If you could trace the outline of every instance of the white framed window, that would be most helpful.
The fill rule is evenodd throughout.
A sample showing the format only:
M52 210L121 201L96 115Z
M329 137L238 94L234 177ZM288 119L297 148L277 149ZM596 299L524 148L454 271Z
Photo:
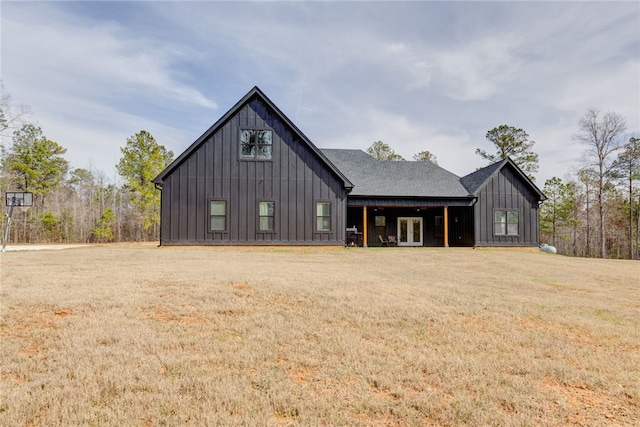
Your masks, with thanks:
M240 138L241 142L240 155L240 159L268 160L272 159L273 135L271 130L251 129L242 129Z
M331 231L331 202L318 201L320 202L316 202L316 230L320 232L327 232Z
M271 201L263 201L258 203L259 223L259 231L264 232L271 232L275 230L275 202Z
M210 231L226 231L227 204L225 200L210 200Z
M494 210L494 234L497 236L515 236L519 234L519 212L515 210Z

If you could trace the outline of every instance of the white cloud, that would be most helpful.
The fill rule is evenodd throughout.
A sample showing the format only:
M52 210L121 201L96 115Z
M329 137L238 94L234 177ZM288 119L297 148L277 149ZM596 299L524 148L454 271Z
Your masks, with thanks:
M192 107L207 110L216 109L216 103L204 96L200 90L184 83L184 75L178 70L189 52L169 43L142 37L132 33L130 29L110 21L99 22L65 13L53 5L41 3L3 5L2 27L3 33L2 60L3 80L14 99L32 107L33 114L30 119L42 127L45 135L59 143L68 150L65 156L73 167L86 167L91 163L111 176L127 138L143 128L149 130L159 142L170 148L180 145L179 140L185 139L185 133L166 124L169 112ZM155 110L161 112L154 117L150 113Z
M575 121L566 121L562 126L555 123L537 129L536 136L531 138L536 142L533 148L539 155L540 161L538 174L536 174L538 179L537 183L540 188L544 187L544 182L548 179L554 177L564 178L567 173L569 173L576 164L585 148L572 138L576 132Z
M175 156L188 147L181 142L188 141L193 135L187 136L175 129L153 120L115 110L106 105L102 105L89 101L85 101L63 97L57 100L64 105L73 104L76 112L73 116L68 115L61 111L45 111L36 115L37 125L42 127L44 135L62 145L67 151L65 158L70 161L72 168L86 168L90 165L94 165L105 172L111 178L116 177L115 167L121 156L120 148L125 146L127 139L140 130L147 130L156 138L157 142L174 151Z
M387 46L385 50L391 54L386 60L393 64L404 76L407 81L404 86L406 90L417 90L429 87L432 79L432 69L433 67L428 59L419 57L421 56L411 51L408 46L403 43L395 43Z
M640 58L630 58L625 61L603 70L585 73L572 77L560 95L557 102L558 107L570 111L582 110L586 111L587 108L596 108L605 111L615 111L629 118L635 128L639 125L637 115L640 105Z
M108 99L116 93L144 99L171 99L205 108L216 108L216 103L208 99L198 90L181 83L173 69L176 63L185 60L187 52L170 44L142 38L131 33L129 29L113 22L96 22L63 14L46 4L35 3L33 7L5 7L3 19L3 74L12 75L28 68L49 86L78 96Z
M510 82L516 78L521 68L521 61L514 52L518 47L512 45L513 38L508 35L502 38L487 38L471 42L460 47L441 51L433 56L439 71L438 80L444 87L445 92L454 99L463 101L487 99L504 88L505 83Z

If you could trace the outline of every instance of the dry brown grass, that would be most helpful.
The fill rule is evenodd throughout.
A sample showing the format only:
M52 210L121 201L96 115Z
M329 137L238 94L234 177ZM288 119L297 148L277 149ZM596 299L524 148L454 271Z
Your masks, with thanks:
M459 249L225 248L116 245L41 252L8 252L1 255L0 386L0 425L15 426L338 425L386 426L407 425L547 426L638 425L640 421L640 264L626 261L579 259L543 254L535 250Z

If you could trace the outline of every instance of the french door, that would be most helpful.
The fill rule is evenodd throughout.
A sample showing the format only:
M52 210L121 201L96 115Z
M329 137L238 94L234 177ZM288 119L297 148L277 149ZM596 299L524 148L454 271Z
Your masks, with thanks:
M423 217L398 217L398 246L423 246Z

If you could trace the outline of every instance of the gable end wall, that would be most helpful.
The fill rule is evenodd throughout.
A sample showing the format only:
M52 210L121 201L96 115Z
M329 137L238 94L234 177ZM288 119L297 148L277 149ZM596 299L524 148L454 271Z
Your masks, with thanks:
M475 235L476 246L539 246L539 228L538 203L537 196L521 178L510 167L505 167L489 181L485 185L477 194L478 199L474 209ZM494 211L499 209L517 210L519 214L519 228L517 236L494 236Z
M305 244L344 245L346 205L346 192L342 183L322 160L258 98L254 97L206 140L181 164L166 177L163 183L161 207L161 241L162 245L181 244ZM272 129L273 133L272 159L268 161L240 160L240 130L244 128ZM225 200L227 204L227 229L223 232L209 232L209 204L210 200ZM258 205L259 201L275 201L275 231L266 233L258 231ZM332 203L331 233L319 233L315 231L315 201L328 201Z

